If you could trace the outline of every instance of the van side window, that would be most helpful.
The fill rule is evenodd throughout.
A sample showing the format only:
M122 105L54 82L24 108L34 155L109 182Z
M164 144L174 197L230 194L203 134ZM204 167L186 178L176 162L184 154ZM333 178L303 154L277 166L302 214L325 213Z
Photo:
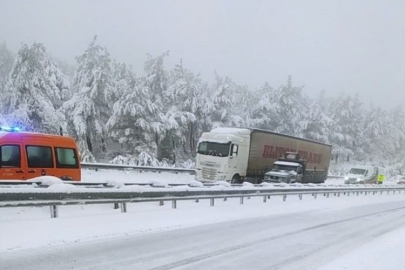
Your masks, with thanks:
M52 152L51 147L41 146L28 146L26 147L28 163L28 167L33 168L53 168L53 163Z
M59 168L78 168L78 164L77 157L75 149L67 148L63 148L57 147L55 148L56 162L56 167Z
M20 146L16 145L2 145L1 148L0 152L1 158L1 167L16 167L20 168L21 166L21 157Z

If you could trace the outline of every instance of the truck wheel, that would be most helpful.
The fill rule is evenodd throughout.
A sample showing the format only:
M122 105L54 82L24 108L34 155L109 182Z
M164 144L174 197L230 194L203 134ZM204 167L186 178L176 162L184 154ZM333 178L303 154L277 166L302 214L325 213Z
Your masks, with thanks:
M239 184L240 182L240 176L237 174L233 176L231 183L234 184Z

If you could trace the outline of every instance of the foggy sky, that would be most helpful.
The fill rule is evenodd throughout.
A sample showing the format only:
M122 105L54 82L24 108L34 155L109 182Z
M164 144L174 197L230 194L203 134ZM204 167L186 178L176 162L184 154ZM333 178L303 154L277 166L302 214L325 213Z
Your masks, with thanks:
M358 92L362 100L387 107L404 103L405 96L405 1L352 1L299 1L259 1L251 0L241 1L231 0L227 1L213 0L156 1L152 0L138 1L66 1L38 1L0 0L0 43L5 42L15 53L22 43L42 42L53 56L74 64L76 56L81 55L97 33L99 45L106 46L113 58L132 65L137 75L143 75L143 66L147 53L157 55L169 50L168 68L172 66L182 58L184 66L201 75L204 80L213 81L215 69L221 76L228 76L239 84L246 84L254 89L267 82L276 87L285 82L288 76L292 74L294 85L305 85L304 92L314 97L322 90L335 97L339 92L352 93Z

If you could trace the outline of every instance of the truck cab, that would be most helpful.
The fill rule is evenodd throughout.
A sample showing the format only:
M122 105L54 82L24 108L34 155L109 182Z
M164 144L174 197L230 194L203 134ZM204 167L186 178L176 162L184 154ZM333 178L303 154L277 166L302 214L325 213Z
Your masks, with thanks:
M248 129L230 128L217 128L209 132L203 133L198 143L196 159L196 180L203 182L230 181L228 182L238 183L242 181L246 174L250 136L250 132Z
M302 183L304 178L305 168L306 164L304 160L300 159L298 153L286 153L284 157L278 159L278 161L274 162L272 170L266 173L265 173L263 181L265 182L286 183Z

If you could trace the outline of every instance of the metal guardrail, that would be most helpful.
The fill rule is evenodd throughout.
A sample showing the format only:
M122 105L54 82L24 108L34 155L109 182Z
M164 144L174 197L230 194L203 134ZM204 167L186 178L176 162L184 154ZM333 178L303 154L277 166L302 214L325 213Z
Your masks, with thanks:
M195 171L192 169L177 168L161 167L152 167L144 166L126 165L116 164L100 163L81 163L81 167L85 169L93 169L97 170L99 169L120 170L129 169L143 171L162 172L183 173L195 174Z
M177 201L188 200L194 200L197 202L202 199L210 199L210 206L215 206L215 199L222 199L225 201L229 198L240 198L240 204L243 204L244 198L257 197L262 196L265 203L272 196L282 196L285 202L288 196L298 196L301 201L304 195L311 195L316 199L319 194L323 194L327 199L332 194L338 198L342 195L349 196L353 194L375 195L379 193L382 195L384 192L393 193L405 191L405 187L369 187L367 188L314 188L276 189L261 188L259 189L242 189L216 190L176 191L158 191L136 192L127 191L119 192L113 192L109 191L101 192L51 192L44 190L44 192L2 192L0 198L0 207L29 207L50 206L51 214L52 219L58 217L58 210L57 206L64 205L105 204L114 204L117 209L119 204L122 212L127 212L127 203L148 202L158 202L161 206L166 201L172 201L172 208L177 208Z
M129 169L142 171L161 172L183 173L195 174L195 170L193 169L176 168L164 167L150 167L146 166L124 165L120 164L98 163L81 163L81 167L84 169L93 169L97 170L100 169L121 170ZM328 176L328 178L338 178L336 179L344 178L344 176Z

